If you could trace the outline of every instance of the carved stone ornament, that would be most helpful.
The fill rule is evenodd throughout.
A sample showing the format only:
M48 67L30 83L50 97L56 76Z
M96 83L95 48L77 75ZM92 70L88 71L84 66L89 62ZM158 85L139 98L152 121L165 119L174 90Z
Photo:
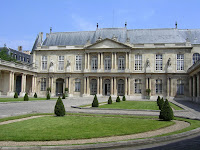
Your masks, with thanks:
M146 62L146 67L150 67L150 64L149 57Z
M171 58L169 58L167 62L168 67L172 66L171 65Z

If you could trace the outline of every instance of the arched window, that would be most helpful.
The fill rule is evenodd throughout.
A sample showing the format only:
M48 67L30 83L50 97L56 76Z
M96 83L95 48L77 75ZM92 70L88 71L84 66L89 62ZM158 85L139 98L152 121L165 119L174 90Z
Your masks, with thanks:
M75 79L75 92L80 92L81 86L81 80L79 79Z
M162 80L161 79L157 79L156 82L156 94L161 94L162 92Z
M183 80L179 79L178 81L177 79L177 95L183 95L184 93L184 84Z
M200 54L198 53L194 53L193 56L193 64L195 64L199 59L200 61Z
M111 60L110 56L106 56L105 58L105 62L104 67L105 65L105 70L108 70L106 71L111 70Z
M118 61L118 70L124 70L125 68L125 60L124 56L119 56Z

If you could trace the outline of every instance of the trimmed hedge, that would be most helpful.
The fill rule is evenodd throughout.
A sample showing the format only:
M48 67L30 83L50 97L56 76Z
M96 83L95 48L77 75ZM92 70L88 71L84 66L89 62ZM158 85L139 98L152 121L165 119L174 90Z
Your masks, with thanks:
M27 92L24 96L24 101L28 101L29 99Z
M122 101L126 101L126 98L124 94Z
M65 94L63 92L62 99L65 99Z
M95 95L93 100L92 107L98 107L99 105L98 100L96 95Z
M158 96L157 101L157 106L159 106L160 98L160 96Z
M37 98L37 93L35 93L34 96L34 98Z
M14 98L18 98L18 93L16 92L15 91Z
M54 110L55 115L58 116L64 116L66 112L65 113L65 108L63 103L60 97L60 95L56 103Z
M171 108L169 103L167 99L166 99L162 108L160 112L159 119L163 119L165 121L169 121L174 119L174 116L172 108Z
M111 95L108 100L108 104L112 104L112 100Z
M160 100L159 105L159 109L161 110L164 104L164 101L163 96Z
M116 102L120 102L120 98L119 96L116 98Z
M47 98L45 99L50 100L50 94L48 92L47 97Z

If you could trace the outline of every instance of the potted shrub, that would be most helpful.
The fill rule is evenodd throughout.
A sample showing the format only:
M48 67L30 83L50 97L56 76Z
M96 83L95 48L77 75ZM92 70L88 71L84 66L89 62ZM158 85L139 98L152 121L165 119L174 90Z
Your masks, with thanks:
M146 89L147 97L147 99L150 99L150 94L151 90L150 89Z
M98 100L96 95L95 95L93 100L92 107L98 107L99 105Z
M112 104L112 100L111 95L108 100L108 104Z
M64 105L60 97L59 97L56 103L54 110L55 115L58 116L65 116L65 112L66 113Z

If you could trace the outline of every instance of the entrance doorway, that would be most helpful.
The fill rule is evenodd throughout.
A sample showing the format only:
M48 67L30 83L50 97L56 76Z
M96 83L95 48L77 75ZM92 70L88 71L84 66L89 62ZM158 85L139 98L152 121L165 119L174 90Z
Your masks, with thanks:
M60 78L59 77L56 81L56 95L58 96L62 96L63 92L63 87L64 79Z
M107 78L104 82L104 95L109 96L110 94L110 80L108 79Z
M91 95L93 95L97 94L97 80L96 79L92 79L91 82L91 89L90 87L91 91L90 90Z
M18 95L20 94L21 90L21 84L22 76L17 76L16 79L16 91Z
M118 94L119 96L123 96L124 94L124 80L120 79L119 81L118 79Z

